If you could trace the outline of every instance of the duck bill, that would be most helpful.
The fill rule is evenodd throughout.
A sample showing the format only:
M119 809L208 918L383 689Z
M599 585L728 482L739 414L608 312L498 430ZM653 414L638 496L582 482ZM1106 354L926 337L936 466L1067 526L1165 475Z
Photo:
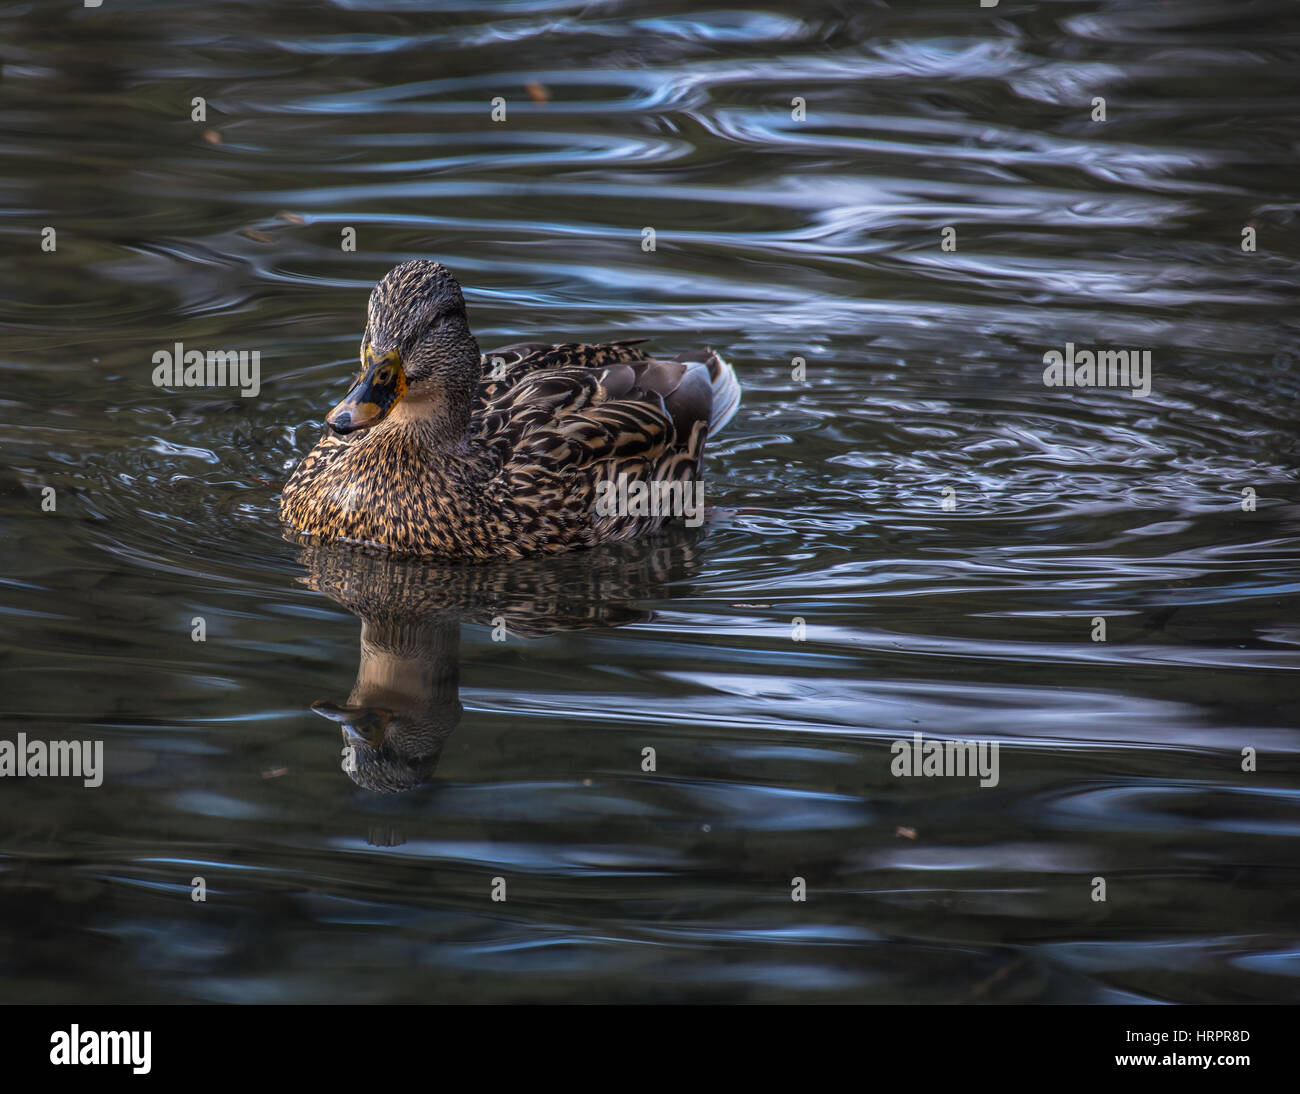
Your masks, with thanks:
M406 393L408 383L399 353L395 349L377 355L367 346L364 356L364 370L360 378L346 396L326 417L326 423L336 434L347 434L374 426L386 417Z
M316 701L311 708L314 712L340 725L345 741L364 741L376 747L384 735L393 712L382 708L358 706L343 706L326 701Z

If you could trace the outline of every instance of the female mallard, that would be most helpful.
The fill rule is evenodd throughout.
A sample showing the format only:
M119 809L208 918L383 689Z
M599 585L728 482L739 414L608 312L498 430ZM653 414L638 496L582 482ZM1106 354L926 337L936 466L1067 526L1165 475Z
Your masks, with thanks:
M416 259L393 268L371 293L361 351L362 375L325 420L331 429L296 469L282 493L281 518L295 533L313 540L358 543L400 554L483 560L551 552L640 536L676 515L695 525L702 517L702 460L706 440L734 415L741 394L733 369L714 352L699 363L650 358L629 341L596 345L520 343L482 356L468 324L462 292L453 276L440 263Z

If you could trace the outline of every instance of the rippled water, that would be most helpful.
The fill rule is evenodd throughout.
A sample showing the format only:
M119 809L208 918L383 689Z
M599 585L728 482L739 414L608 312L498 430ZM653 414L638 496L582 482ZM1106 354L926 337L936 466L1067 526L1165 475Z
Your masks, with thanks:
M11 5L0 50L1 139L4 735L105 741L105 783L13 778L0 781L0 977L6 1000L473 1000L1252 1001L1296 998L1300 829L1296 285L1300 18L1293 3L805 3L755 12L669 2L110 3ZM279 536L277 490L350 380L368 288L393 263L436 256L461 277L480 342L646 336L669 353L714 346L737 364L746 401L708 456L710 524L631 546L501 567L436 567L302 551ZM346 705L360 671L394 670L421 687L395 701L408 752L369 756L356 782L341 769L341 733L312 703ZM151 355L172 345L261 351L260 395L153 387ZM1152 350L1151 394L1044 387L1042 355L1066 345ZM999 783L891 775L892 743L914 735L999 742ZM397 795L364 789L366 778L425 783Z

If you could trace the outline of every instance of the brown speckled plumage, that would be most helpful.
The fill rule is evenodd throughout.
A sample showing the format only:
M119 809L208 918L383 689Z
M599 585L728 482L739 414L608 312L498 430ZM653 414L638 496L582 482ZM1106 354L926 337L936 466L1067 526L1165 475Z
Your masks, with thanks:
M327 434L297 468L282 493L281 518L293 533L317 542L345 541L377 547L396 554L483 560L553 552L638 536L658 528L666 517L598 512L595 503L599 481L694 482L700 478L706 438L732 415L740 393L731 367L711 352L704 363L654 359L631 341L597 345L527 343L481 354L468 326L460 287L442 265L420 259L394 268L372 292L362 346L363 378L330 418L359 431ZM407 386L393 391L392 362L399 361ZM383 415L364 429L353 419Z

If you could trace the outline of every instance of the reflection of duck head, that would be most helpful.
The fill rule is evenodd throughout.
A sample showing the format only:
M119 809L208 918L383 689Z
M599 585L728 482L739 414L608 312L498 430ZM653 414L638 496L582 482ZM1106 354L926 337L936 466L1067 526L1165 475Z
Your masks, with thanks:
M440 757L444 740L458 725L463 711L458 696L458 665L459 623L456 618L443 616L412 622L363 618L358 676L345 706L319 700L311 709L340 724L344 739L343 767L361 787L380 792L407 791L430 780Z
M459 623L489 623L522 637L648 620L652 612L635 606L637 600L665 598L697 568L694 546L683 529L633 544L613 544L570 555L477 566L445 564L372 555L341 546L313 546L303 550L304 582L338 602L363 619L357 679L345 704L319 701L311 709L340 725L344 741L343 767L358 785L376 792L403 792L431 782L446 739L459 724L463 709L459 700Z

